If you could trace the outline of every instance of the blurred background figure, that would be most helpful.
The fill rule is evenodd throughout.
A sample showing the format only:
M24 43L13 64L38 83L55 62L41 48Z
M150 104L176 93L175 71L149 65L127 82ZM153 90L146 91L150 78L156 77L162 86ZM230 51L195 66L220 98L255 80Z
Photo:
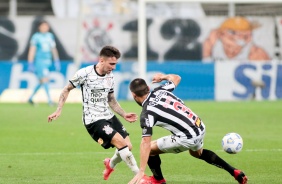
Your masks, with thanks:
M54 60L55 68L58 72L60 69L60 63L55 41L54 36L53 34L49 32L49 26L47 22L43 20L38 24L38 32L35 33L32 37L30 41L30 46L28 54L28 70L35 73L39 81L39 82L34 89L33 92L28 101L30 104L34 104L33 99L34 96L41 87L42 86L43 86L48 98L48 104L52 107L53 103L50 96L49 87L48 82L49 84L49 69L52 63L52 59Z

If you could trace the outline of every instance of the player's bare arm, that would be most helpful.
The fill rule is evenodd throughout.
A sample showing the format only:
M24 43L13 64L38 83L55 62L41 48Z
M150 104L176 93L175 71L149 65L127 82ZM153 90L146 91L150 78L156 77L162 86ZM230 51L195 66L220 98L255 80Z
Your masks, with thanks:
M180 83L181 77L179 75L173 74L166 74L159 73L155 74L152 80L152 83L158 83L164 80L172 81L175 85L176 86Z
M130 184L138 184L145 174L145 171L149 157L151 148L151 136L147 136L149 137L143 137L140 146L140 166L139 171L135 176L129 183Z
M33 63L36 50L36 47L34 46L30 46L28 54L28 61L29 63Z
M53 56L54 60L54 61L58 61L59 59L59 57L58 52L56 48L53 48L52 51Z
M69 84L64 87L60 95L58 103L58 106L55 112L48 116L48 122L52 122L50 121L55 120L60 116L62 108L66 101L70 91L75 88L74 87L70 82Z
M114 95L114 93L109 93L108 96L108 103L112 110L118 114L126 120L130 122L135 122L137 119L137 115L134 113L126 113L122 108L116 99Z

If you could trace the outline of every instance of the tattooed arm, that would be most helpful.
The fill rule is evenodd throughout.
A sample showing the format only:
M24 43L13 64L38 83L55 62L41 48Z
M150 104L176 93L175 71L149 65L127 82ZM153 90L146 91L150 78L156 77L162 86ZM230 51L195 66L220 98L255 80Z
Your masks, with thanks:
M108 96L108 103L112 110L121 116L126 120L129 122L135 122L137 119L137 115L134 113L127 113L125 112L117 101L114 95L114 93L109 93Z
M74 87L70 82L69 84L64 87L60 95L58 103L58 106L55 112L48 116L48 122L52 122L50 121L55 120L60 116L62 108L66 101L70 91L75 88Z
M126 112L125 112L117 101L114 95L114 93L109 93L108 96L108 103L112 110L118 114L123 117L125 116Z

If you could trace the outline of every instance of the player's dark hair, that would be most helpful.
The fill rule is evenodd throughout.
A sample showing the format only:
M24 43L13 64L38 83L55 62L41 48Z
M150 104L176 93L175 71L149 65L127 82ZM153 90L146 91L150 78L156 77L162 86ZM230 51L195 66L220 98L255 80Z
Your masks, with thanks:
M37 24L38 29L42 24L46 24L45 23L49 25L49 23L45 20L39 20Z
M130 91L137 95L139 97L141 97L149 93L149 88L146 83L144 79L138 78L134 79L132 82L131 80L130 87Z
M114 58L119 59L121 55L120 51L116 48L112 46L105 46L105 48L104 46L100 52L99 56L110 57L116 57Z
M45 24L46 23L49 27L49 23L45 20L41 19L36 21L38 22L36 23L37 27L36 25L38 31L39 31L39 27L43 24Z

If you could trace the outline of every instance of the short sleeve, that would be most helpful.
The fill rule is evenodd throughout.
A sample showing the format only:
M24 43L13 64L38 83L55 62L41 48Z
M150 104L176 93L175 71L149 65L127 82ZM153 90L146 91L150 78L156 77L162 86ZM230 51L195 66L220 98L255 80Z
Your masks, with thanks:
M38 38L36 34L34 34L31 38L30 42L30 46L36 46L36 45L38 41L38 39L36 38Z
M50 34L51 40L51 47L54 48L56 47L56 44L54 36L51 32Z
M110 91L109 92L109 93L113 93L114 91L114 89L115 81L113 80ZM113 76L112 75L112 77L113 77Z
M151 113L150 115L150 111L146 111L146 112L141 114L140 120L140 124L142 129L142 137L148 136L152 136L153 132L153 127L155 123L155 118Z
M85 69L85 68L78 70L75 74L72 79L69 80L70 83L75 87L82 85L86 79L86 74L87 76Z
M159 90L164 90L172 92L175 88L176 87L174 83L171 81L167 81L166 83L154 89L154 91Z

